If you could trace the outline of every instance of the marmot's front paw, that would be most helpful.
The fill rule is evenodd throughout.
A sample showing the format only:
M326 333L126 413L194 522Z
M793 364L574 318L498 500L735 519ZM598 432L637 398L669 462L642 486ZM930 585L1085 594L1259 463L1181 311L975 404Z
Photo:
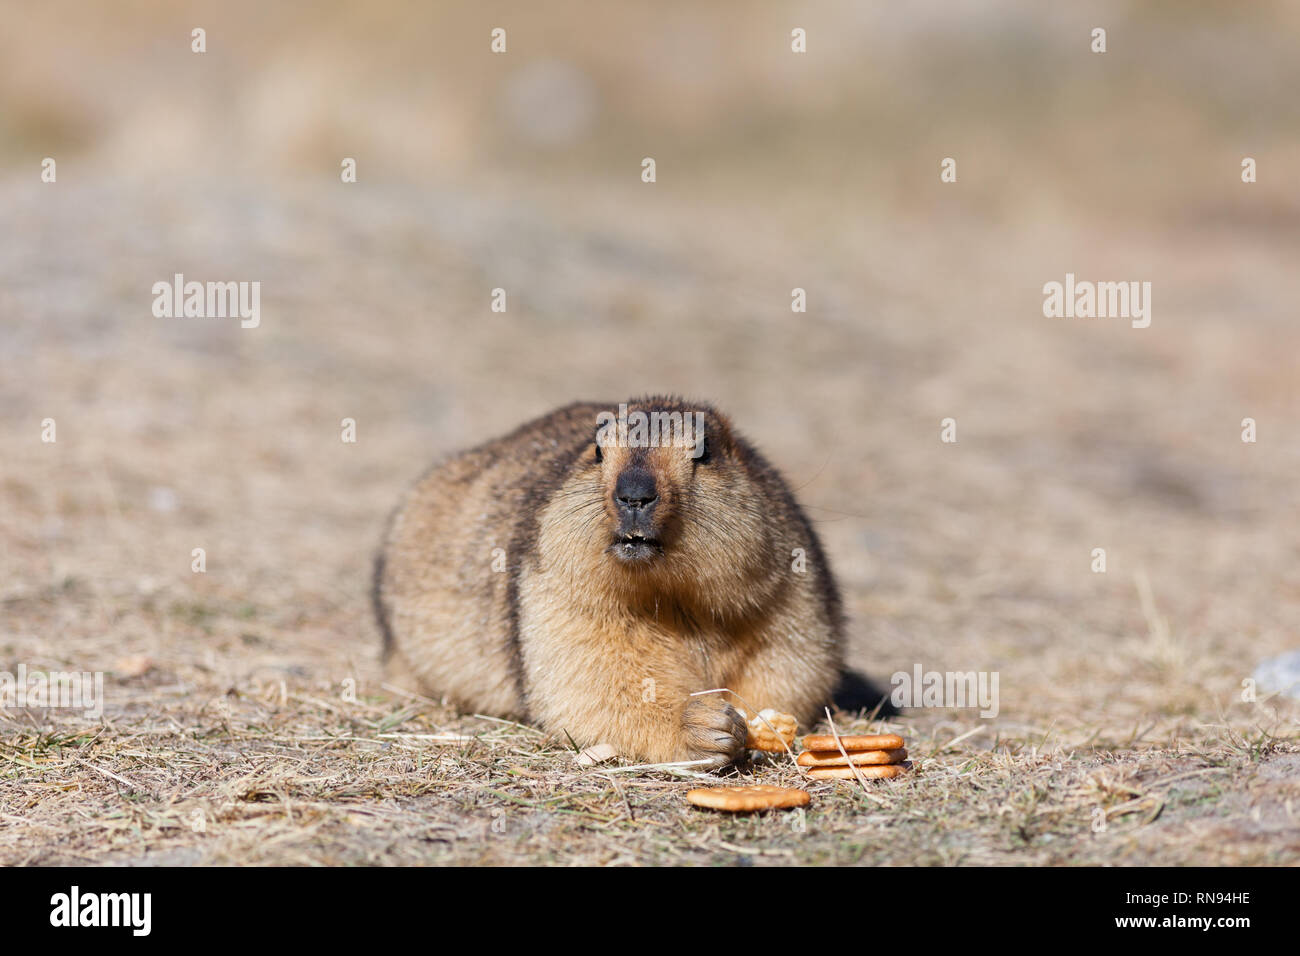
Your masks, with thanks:
M684 760L712 759L716 766L723 766L734 761L744 753L747 733L746 721L737 710L719 696L707 695L690 699L683 714L682 725Z

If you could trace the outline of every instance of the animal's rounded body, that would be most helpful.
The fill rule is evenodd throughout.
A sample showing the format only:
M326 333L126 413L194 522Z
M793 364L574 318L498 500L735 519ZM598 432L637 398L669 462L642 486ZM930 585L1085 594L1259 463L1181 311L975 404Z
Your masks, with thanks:
M755 708L773 707L808 722L830 701L842 668L842 618L837 591L817 537L781 476L712 407L654 397L619 406L585 403L567 406L436 466L419 481L396 513L376 566L375 597L390 674L465 711L512 717L567 735L582 746L607 741L624 754L646 760L733 759L743 747L744 727L729 695L689 695L726 686Z

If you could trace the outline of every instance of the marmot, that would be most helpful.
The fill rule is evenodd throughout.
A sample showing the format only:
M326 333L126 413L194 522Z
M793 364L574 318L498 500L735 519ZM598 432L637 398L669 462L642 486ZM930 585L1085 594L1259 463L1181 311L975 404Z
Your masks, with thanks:
M727 686L755 709L771 707L811 724L843 678L841 602L818 538L779 473L713 407L655 396L618 405L572 403L438 465L422 477L395 514L375 566L374 599L390 676L466 711L529 721L584 746L605 741L627 756L650 761L708 759L724 765L744 753L745 722L724 695L688 695ZM859 695L852 706L875 706L871 687L852 674L842 688Z

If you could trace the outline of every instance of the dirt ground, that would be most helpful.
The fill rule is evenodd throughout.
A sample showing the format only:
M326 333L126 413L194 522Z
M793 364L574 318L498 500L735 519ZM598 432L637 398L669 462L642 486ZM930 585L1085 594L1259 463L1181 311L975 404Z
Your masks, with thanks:
M1161 151L1137 107L1116 121L1138 139L1059 152L1041 132L1028 155L1008 151L1018 119L994 116L995 137L966 138L957 193L938 193L938 155L892 126L865 152L838 119L772 146L768 128L752 123L723 148L688 130L690 176L663 160L654 186L639 181L643 143L596 144L588 161L628 173L591 177L589 165L483 166L411 180L373 175L342 185L331 139L320 167L294 176L194 167L159 148L158 168L131 168L115 135L60 161L57 185L13 157L41 130L9 131L0 194L6 231L0 254L0 669L104 671L104 715L40 708L0 711L0 864L1300 864L1300 701L1242 688L1261 660L1296 647L1300 608L1298 205L1277 166L1300 151L1277 145L1269 183L1243 194L1237 143L1225 132L1219 152ZM851 662L880 681L912 669L998 672L1000 713L916 708L884 725L903 734L921 772L877 786L801 781L786 757L743 770L757 782L801 784L814 793L807 812L726 818L686 805L692 772L577 766L568 744L515 724L461 714L384 686L368 595L371 560L385 519L404 489L438 456L493 436L560 403L669 391L714 402L784 471L823 537L851 618ZM153 317L151 285L180 272L195 280L260 280L262 323ZM1152 321L1044 318L1042 285L1065 277L1152 282ZM928 158L911 173L880 158L899 138ZM1160 176L1132 156L1145 148L1162 158ZM507 289L507 312L490 311L492 289ZM807 313L790 311L794 287L807 290ZM825 145L834 129L846 129L845 153ZM838 715L840 730L868 727L865 718ZM1246 417L1257 421L1258 442L1240 440ZM356 443L340 440L345 418L356 420ZM958 441L939 440L949 417Z
M1238 699L1257 659L1287 649L1300 609L1294 534L1296 444L1281 437L1295 408L1295 271L1259 251L1275 305L1227 328L1217 312L1241 276L1206 274L1218 250L1144 247L1159 289L1151 328L1041 318L1039 293L1023 278L1042 266L1024 237L854 235L852 247L730 257L726 237L746 228L719 215L697 248L670 241L650 215L635 229L556 222L559 213L461 195L325 200L308 193L230 197L215 182L198 200L157 191L8 188L21 244L6 245L4 277L6 322L3 657L33 669L106 671L104 718L52 710L5 714L0 862L455 862L1274 863L1300 860L1300 763L1294 703ZM847 784L820 784L805 815L722 820L683 803L692 777L577 769L566 745L524 728L458 716L383 688L366 594L370 559L388 509L432 458L571 397L619 397L654 387L713 398L786 469L826 539L852 615L852 661L882 681L899 669L998 671L1000 715L921 710L896 720L923 772L864 794ZM224 320L152 320L142 289L191 262L264 281L262 326L246 330ZM924 273L946 261L944 289L982 290L948 306ZM809 315L790 314L786 290L796 280L813 291ZM486 308L495 286L519 290L504 316ZM1242 444L1237 423L1248 413L1262 422L1260 443ZM311 247L283 241L286 224L310 222ZM780 760L751 772L764 782L795 779ZM958 442L939 441L940 419L957 419ZM358 442L340 441L342 418L356 418ZM1093 547L1107 548L1107 573L1091 572ZM57 442L38 440L43 418L57 420ZM191 572L191 549L202 547L207 572ZM1223 375L1197 374L1210 355ZM424 735L470 735L452 745Z

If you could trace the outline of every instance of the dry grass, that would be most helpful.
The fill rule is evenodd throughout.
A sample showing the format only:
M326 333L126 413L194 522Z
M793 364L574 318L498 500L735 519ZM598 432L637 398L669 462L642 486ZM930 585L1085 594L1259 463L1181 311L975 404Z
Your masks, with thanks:
M1270 378L1265 354L1294 354L1295 330L1259 317L1226 340L1191 307L1142 340L995 310L950 311L919 298L906 313L863 277L844 279L833 251L798 266L827 309L794 332L780 302L760 307L765 268L718 245L707 259L674 252L647 218L638 236L549 225L558 214L510 213L469 197L373 198L332 208L293 250L221 248L248 217L217 189L186 216L229 218L232 229L198 237L184 258L263 278L270 306L259 330L153 322L143 290L173 269L166 236L140 232L126 256L95 241L65 249L59 267L81 275L82 293L9 262L11 305L30 320L5 328L16 362L4 379L3 558L4 660L33 668L106 671L106 718L94 723L61 711L7 715L0 738L0 862L465 862L1262 863L1300 860L1296 703L1236 700L1257 659L1288 647L1300 609L1295 540L1276 524L1296 503L1295 448L1275 439L1295 382ZM817 784L807 816L721 819L683 804L688 779L576 769L566 744L522 728L458 718L383 691L366 594L369 560L387 509L429 459L564 399L658 388L708 392L787 468L825 536L854 620L853 661L882 679L898 669L997 670L1002 677L999 718L925 712L898 722L924 772L864 796L847 784ZM74 186L20 209L21 229L45 245L75 234L74 215L89 235L108 235L107 221L167 222L171 198L131 191L86 194ZM1015 288L1031 250L994 248L953 264L954 284L986 270L989 287ZM648 333L689 347L648 358L632 377L604 359ZM881 271L937 251L930 236L901 247L860 237ZM499 282L520 290L517 309L492 328L484 291ZM247 209L288 220L304 215L305 200L263 194ZM1234 426L1247 407L1274 431L1267 443L1241 446ZM374 246L355 266L371 280L334 279L356 234ZM472 216L481 240L435 218L442 202ZM788 757L753 771L764 782L795 781ZM938 418L952 411L963 430L955 447L938 443ZM624 311L617 329L593 324L612 296ZM1295 301L1294 279L1268 277L1275 302ZM474 742L447 747L411 734L472 734ZM1109 573L1090 573L1091 548L1108 546ZM339 442L341 417L358 419L359 443ZM38 423L55 416L59 442L40 444ZM207 549L207 574L190 572L192 548ZM1172 241L1159 268L1185 268ZM857 302L871 322L836 317ZM625 244L625 262L592 252ZM359 703L342 700L345 680L355 681ZM1213 341L1212 375L1197 371Z
M815 799L807 812L722 816L687 806L683 792L709 776L688 770L620 772L614 764L580 770L570 749L530 728L483 718L455 719L430 702L397 703L390 698L341 704L328 687L260 685L213 696L164 684L133 689L130 716L77 728L17 730L6 735L0 863L129 864L733 864L738 862L866 864L1294 864L1299 858L1300 754L1264 729L1174 722L1108 737L1099 728L1075 743L1068 734L931 719L893 723L923 765L916 776L859 790L855 783L805 781L785 754L742 770L745 779L808 788Z

